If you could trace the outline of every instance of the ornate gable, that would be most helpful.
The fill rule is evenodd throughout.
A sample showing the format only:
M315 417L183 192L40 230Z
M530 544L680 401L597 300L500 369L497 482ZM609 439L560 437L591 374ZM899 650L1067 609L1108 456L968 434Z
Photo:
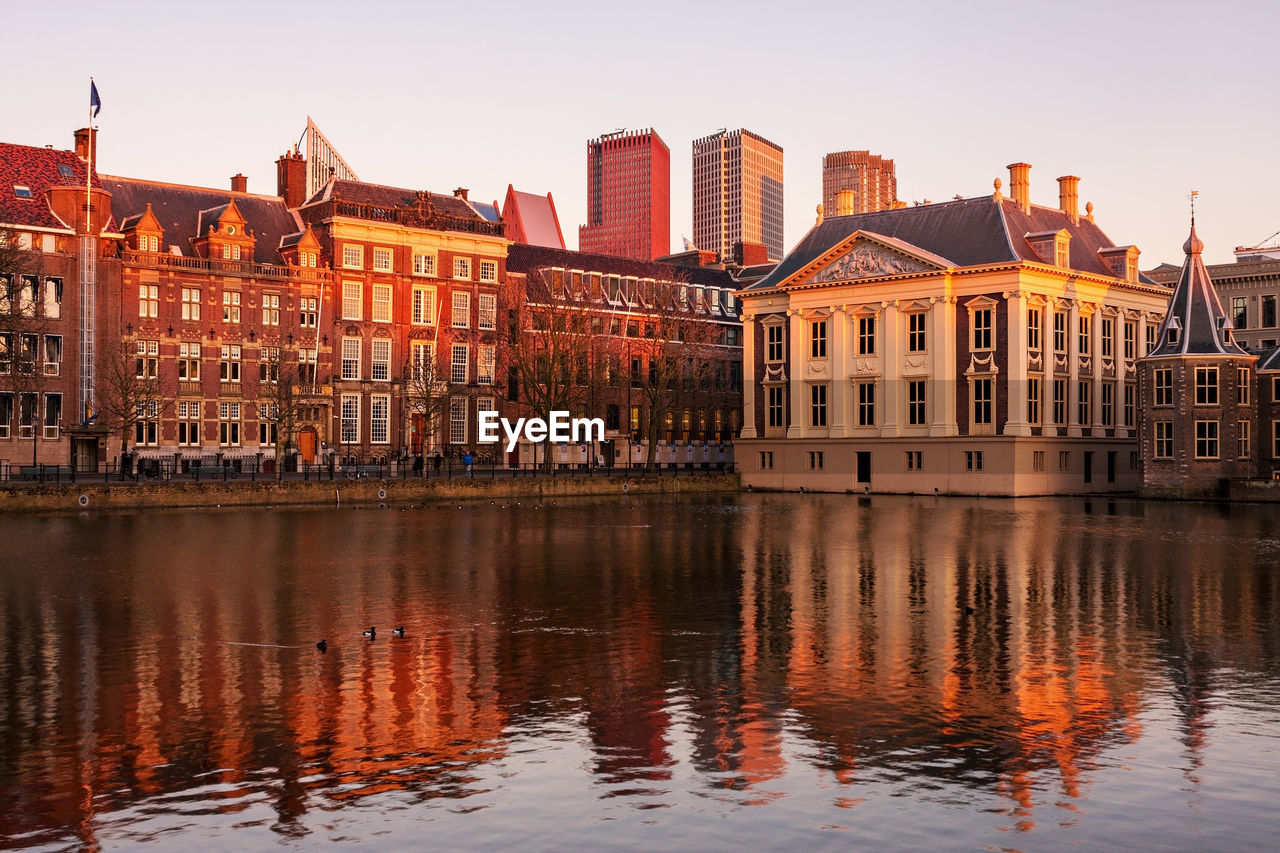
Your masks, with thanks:
M932 272L945 269L949 266L947 260L917 249L899 241L861 231L857 231L784 283L784 287L802 286Z

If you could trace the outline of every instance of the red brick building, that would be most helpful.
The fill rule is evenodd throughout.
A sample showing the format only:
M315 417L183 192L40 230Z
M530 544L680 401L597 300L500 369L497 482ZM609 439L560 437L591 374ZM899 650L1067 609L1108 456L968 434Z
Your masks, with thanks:
M587 187L588 221L579 230L579 250L583 252L626 257L646 261L668 254L670 247L670 150L654 130L618 131L587 142Z

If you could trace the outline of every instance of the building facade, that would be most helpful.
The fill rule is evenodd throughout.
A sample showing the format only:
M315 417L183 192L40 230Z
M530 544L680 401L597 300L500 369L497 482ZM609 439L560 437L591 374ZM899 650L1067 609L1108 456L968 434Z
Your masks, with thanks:
M522 415L544 402L531 398L529 378L541 383L561 377L578 392L555 394L554 399L571 407L573 416L600 417L605 423L605 440L598 446L557 446L555 461L572 464L594 461L607 466L652 463L663 465L732 464L732 440L741 425L743 348L733 277L719 266L684 266L524 245L511 245L507 262L513 293L519 293L515 347L525 351L508 355L508 397ZM523 445L518 462L535 462L533 447ZM535 377L519 377L521 370L547 374Z
M618 131L587 142L587 223L579 229L579 251L618 256L648 261L670 251L670 150L654 130Z
M730 259L733 245L738 242L766 245L769 260L780 260L783 252L783 148L743 128L732 131L722 130L693 142L693 241L699 249L715 251L723 261Z
M1153 344L1169 292L1138 273L1136 247L1114 245L1088 215L1077 213L1077 177L1060 178L1058 207L1031 205L1027 164L1012 164L1012 196L994 195L822 220L772 273L742 292L746 381L744 427L736 451L744 483L764 488L1022 495L1132 490L1138 485L1136 361Z
M897 185L894 161L871 153L865 149L829 153L823 157L823 203L825 212L834 213L839 209L839 193L844 190L853 191L852 213L866 213L890 209L897 198Z

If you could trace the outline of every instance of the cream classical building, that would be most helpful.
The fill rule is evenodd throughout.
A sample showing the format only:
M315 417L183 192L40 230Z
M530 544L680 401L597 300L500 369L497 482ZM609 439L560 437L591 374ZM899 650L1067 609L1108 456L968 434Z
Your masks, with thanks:
M745 422L736 454L744 483L753 487L831 491L1032 495L1134 490L1138 486L1136 360L1152 347L1170 292L1138 272L1138 248L1116 245L1096 226L1091 212L1078 214L1078 177L1059 177L1059 205L1050 207L1030 204L1029 164L1011 164L1010 197L997 190L990 196L820 220L771 274L740 292L744 322Z

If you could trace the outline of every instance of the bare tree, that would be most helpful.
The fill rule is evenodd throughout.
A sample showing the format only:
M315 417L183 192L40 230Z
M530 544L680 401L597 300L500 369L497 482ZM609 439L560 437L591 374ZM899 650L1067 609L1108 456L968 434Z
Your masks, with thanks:
M138 423L146 421L157 423L170 404L163 394L158 376L158 357L140 348L137 341L124 339L118 350L106 352L97 365L96 394L99 421L104 426L121 430L122 441L122 462L128 453L130 434Z
M302 408L310 403L314 377L303 377L299 364L297 351L279 346L263 347L257 397L260 420L273 427L277 478L283 476L284 462L289 450L294 447Z
M717 326L695 312L689 304L687 287L676 282L668 290L658 289L644 319L644 332L631 342L632 368L632 386L644 402L648 413L644 424L647 443L646 468L654 468L659 433L667 418L706 389L714 361L714 345L719 332Z
M534 269L522 284L514 280L504 302L513 310L513 319L505 341L504 364L514 375L520 404L530 410L532 415L548 420L552 411L583 412L593 401L607 371L607 346L601 325L604 317L587 292L574 292L558 274ZM551 454L545 454L543 463L550 467Z
M421 423L421 453L427 453L427 443L434 444L439 437L439 431L449 406L450 392L449 373L442 365L440 353L437 349L435 341L415 340L410 342L410 348L403 374L404 379L405 411L413 420ZM413 423L414 428L418 428L418 423Z
M43 281L41 255L24 242L17 233L0 227L0 391L9 393L0 412L6 426L11 422L15 400L20 430L30 429L32 441L32 465L36 465L39 442L39 410L41 394L46 387L46 362L61 360L61 354L42 351L61 341L60 337L52 339L46 334L50 326L45 304L45 288L57 286L51 281Z

